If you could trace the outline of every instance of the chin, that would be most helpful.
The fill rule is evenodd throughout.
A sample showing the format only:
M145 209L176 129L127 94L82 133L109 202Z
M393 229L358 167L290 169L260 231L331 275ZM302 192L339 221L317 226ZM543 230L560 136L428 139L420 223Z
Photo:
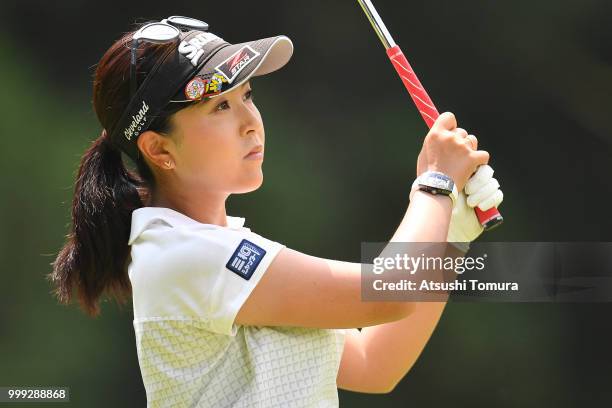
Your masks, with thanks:
M235 191L235 193L240 194L251 192L256 190L260 188L263 183L263 175L259 175L261 176L251 180L250 180Z

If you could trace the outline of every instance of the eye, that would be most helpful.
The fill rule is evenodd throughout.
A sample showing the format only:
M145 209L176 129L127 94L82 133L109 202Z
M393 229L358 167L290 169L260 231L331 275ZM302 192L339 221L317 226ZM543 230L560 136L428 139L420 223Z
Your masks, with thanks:
M228 101L225 101L216 106L215 110L217 111L221 111L226 109L229 108L229 104ZM250 88L245 94L245 99L250 100L254 100L253 92Z
M229 108L229 105L227 101L225 101L221 103L215 108L216 111L220 111L225 110L226 107Z

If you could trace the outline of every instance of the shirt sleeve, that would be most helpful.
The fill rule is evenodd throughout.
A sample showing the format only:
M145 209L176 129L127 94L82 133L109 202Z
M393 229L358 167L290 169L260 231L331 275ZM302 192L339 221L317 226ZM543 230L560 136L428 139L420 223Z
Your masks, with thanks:
M234 322L237 314L276 256L285 245L265 238L253 232L245 232L235 234L228 234L227 239L219 249L219 264L215 264L210 271L216 275L209 299L209 314L211 325L211 330L218 333L235 336L238 327Z
M133 268L129 275L132 281L135 313L135 318L197 318L204 322L206 329L219 334L235 336L239 327L234 323L237 314L276 256L285 245L265 238L245 228L241 230L229 229L212 229L205 230L172 228L147 231L138 245L132 248ZM138 259L139 251L143 256Z

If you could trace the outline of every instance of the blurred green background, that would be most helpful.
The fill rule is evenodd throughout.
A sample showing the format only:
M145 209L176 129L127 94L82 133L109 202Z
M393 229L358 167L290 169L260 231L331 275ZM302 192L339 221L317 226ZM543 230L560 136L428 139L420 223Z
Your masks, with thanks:
M293 60L279 72L252 81L255 101L263 115L267 136L264 186L256 192L229 198L228 214L245 217L250 229L295 249L317 256L359 262L360 241L388 241L403 216L425 127L356 1L315 1L151 2L13 1L0 4L0 153L0 203L2 279L0 297L0 386L54 385L71 387L71 407L145 407L145 395L137 361L131 309L105 302L101 317L89 320L76 308L57 305L44 278L68 230L73 183L80 155L101 130L91 107L91 80L95 64L112 42L134 22L180 14L207 20L214 32L232 43L286 33L296 45ZM481 148L488 150L506 197L501 209L507 221L504 226L482 237L491 241L610 241L610 209L612 164L611 104L612 86L612 3L605 0L406 1L376 0L375 5L441 111L454 111L461 126L478 136ZM611 404L610 304L501 304L451 303L421 358L398 387L389 395L366 395L340 391L341 407L369 407L493 406L500 407L603 407Z

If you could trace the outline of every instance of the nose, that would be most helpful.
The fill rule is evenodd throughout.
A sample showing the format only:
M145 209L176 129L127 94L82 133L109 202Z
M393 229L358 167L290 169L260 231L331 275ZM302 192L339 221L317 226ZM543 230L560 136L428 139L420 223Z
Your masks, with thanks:
M242 103L240 110L240 117L241 125L240 132L241 136L252 136L253 133L257 134L261 133L260 130L262 126L261 117L257 109L254 104L250 103Z

